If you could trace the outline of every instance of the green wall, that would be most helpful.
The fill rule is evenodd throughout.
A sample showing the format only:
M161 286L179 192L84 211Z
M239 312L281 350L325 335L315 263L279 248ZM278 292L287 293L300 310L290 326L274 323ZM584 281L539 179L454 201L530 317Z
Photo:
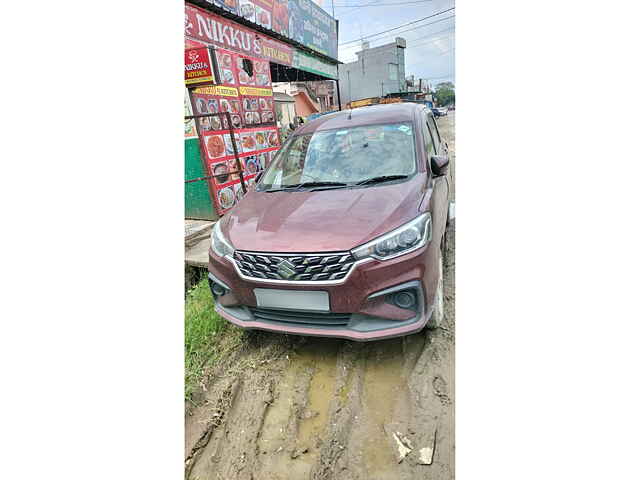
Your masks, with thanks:
M185 183L185 218L214 220L218 218L213 206L206 181L197 181L199 182ZM193 179L209 175L203 171L200 155L200 150L198 138L185 139L185 180Z

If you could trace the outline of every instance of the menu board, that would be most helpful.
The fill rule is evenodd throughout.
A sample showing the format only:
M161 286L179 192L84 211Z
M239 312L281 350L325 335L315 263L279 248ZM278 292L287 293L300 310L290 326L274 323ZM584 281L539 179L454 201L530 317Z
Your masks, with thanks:
M193 109L198 114L229 112L231 120L236 147L240 163L240 173L234 154L231 132L226 116L211 116L198 119L201 134L201 147L208 172L216 177L210 180L215 196L214 200L216 209L220 215L224 214L242 198L243 193L240 178L241 174L247 187L253 186L256 174L267 167L279 147L280 141L275 122L275 113L268 61L240 54L224 49L216 49L216 63L222 84L195 88L192 95Z
M210 3L263 28L273 31L334 59L338 58L337 31L337 22L319 6L311 0L206 0ZM185 23L185 29L191 23L193 28L184 32L188 36L192 36L196 30L199 34L211 29L203 13L198 13L200 20L194 13L194 7L187 6L188 19ZM216 35L223 30L219 30L208 37L217 37L217 41L224 41L224 34ZM221 16L214 21L220 22ZM228 36L233 39L233 32ZM262 36L261 40L267 37Z

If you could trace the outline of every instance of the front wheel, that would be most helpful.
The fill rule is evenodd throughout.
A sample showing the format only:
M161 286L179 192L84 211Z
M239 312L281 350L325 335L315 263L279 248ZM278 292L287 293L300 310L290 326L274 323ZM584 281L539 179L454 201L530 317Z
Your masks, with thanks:
M430 330L436 329L442 325L444 318L444 293L443 270L443 257L442 252L440 252L438 262L438 271L439 277L435 294L433 311L429 320L426 325L426 328Z

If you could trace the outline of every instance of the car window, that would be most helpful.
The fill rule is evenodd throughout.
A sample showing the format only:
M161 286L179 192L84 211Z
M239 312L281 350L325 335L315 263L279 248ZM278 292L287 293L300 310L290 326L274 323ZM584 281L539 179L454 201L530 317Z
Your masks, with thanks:
M396 175L412 175L416 170L415 136L411 122L390 124L371 125L316 132L312 134L296 136L286 143L267 169L259 185L265 188L279 187L306 182L340 182L347 183L363 181L377 176Z
M439 146L441 141L433 115L428 114L427 119L428 125L435 143L436 149L436 151L439 151Z
M425 140L425 148L428 154L429 159L431 156L436 154L436 152L432 136L429 130L428 124L426 118L425 118L423 126L423 132ZM424 118L429 116L425 111Z

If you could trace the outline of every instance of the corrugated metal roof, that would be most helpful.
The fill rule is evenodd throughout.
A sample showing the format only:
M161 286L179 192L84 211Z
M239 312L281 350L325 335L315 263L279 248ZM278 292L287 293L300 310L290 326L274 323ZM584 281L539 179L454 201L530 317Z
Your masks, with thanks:
M294 103L295 99L291 96L287 94L279 92L273 92L274 99L275 101L286 102Z

